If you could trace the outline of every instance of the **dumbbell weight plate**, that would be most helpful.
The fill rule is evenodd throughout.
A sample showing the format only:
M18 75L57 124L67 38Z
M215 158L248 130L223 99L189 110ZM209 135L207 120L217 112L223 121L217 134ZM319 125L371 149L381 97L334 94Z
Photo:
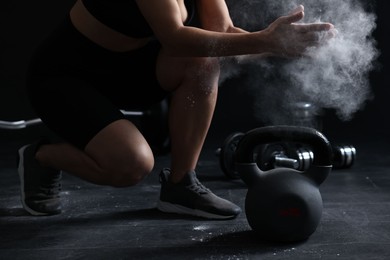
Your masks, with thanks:
M354 146L350 145L336 145L332 147L333 153L333 167L335 168L342 169L351 168L354 163L356 159L356 149Z
M225 175L231 179L239 179L240 177L236 170L235 169L235 160L234 158L237 145L240 140L244 135L244 133L240 132L237 132L230 134L224 141L220 149L219 154L219 160L220 166Z
M293 159L296 159L298 163L296 168L294 169L302 171L306 171L311 167L314 157L314 155L311 149L308 148L310 147L299 145L297 145L296 151L294 154Z

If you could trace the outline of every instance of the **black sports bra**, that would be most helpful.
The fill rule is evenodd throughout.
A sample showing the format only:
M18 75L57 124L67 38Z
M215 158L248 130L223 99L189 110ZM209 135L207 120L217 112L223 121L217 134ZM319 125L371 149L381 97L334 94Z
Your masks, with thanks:
M135 38L141 38L153 36L153 32L149 25L141 13L135 0L82 0L83 3L88 11L98 20L114 30ZM195 5L194 0L185 0L185 4L188 11L188 17L185 24L192 24L195 13Z

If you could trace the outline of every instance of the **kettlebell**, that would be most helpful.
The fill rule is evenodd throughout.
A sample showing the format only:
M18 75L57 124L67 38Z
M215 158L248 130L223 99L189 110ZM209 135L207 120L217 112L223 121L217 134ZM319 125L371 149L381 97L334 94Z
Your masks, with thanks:
M317 130L309 127L285 125L269 126L256 128L245 133L237 145L235 161L237 172L248 188L245 200L245 209L247 221L251 228L261 240L276 242L295 242L305 240L316 230L322 216L323 202L319 187L328 176L332 168L332 148L325 136ZM280 142L298 142L311 146L314 156L312 165L305 172L289 168L277 168L266 171L262 171L258 166L254 154L255 149L258 145Z

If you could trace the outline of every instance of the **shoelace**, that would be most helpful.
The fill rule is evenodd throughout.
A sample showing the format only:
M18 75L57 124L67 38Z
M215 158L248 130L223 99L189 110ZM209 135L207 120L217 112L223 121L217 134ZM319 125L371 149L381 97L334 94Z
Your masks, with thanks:
M62 187L60 181L61 179L59 175L57 176L52 177L54 178L46 179L45 182L42 182L39 188L40 191L47 195L58 195L60 192Z
M41 191L45 194L48 195L58 195L60 193L61 189L61 184L59 183L54 183L56 184L51 184L43 186L40 186L39 189Z
M192 190L197 193L200 194L206 194L210 192L212 192L202 184L197 180L196 179L195 183L191 184L187 186L190 190Z

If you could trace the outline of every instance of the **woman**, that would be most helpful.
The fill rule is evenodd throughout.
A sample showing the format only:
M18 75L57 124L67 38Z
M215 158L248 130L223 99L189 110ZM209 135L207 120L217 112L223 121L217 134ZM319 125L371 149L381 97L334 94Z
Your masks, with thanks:
M61 171L67 172L95 184L125 187L137 184L153 170L154 160L152 151L144 137L132 122L124 118L119 109L145 109L169 96L169 122L171 146L171 165L160 172L161 187L159 206L160 211L194 215L207 218L228 219L236 217L242 210L231 202L217 196L199 182L196 176L195 169L213 114L217 97L219 73L218 57L249 54L294 57L303 55L306 48L320 44L318 33L325 31L332 37L332 25L328 23L308 24L294 24L304 18L303 5L299 7L289 15L281 17L264 30L249 32L234 26L224 0L78 0L71 9L68 17L51 33L34 54L27 79L28 94L33 108L48 128L62 138L64 142L56 143L43 140L22 147L19 151L19 173L21 181L22 201L24 208L33 215L48 215L61 213L61 205L59 196Z

